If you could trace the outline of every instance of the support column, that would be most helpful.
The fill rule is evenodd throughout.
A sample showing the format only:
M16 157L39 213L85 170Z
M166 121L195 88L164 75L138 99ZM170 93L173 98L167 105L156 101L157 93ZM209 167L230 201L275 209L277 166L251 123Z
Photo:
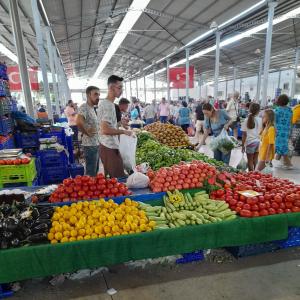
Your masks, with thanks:
M168 58L166 62L167 62L166 70L167 74L167 101L170 101L170 75L169 77L170 73L169 75L170 58Z
M136 93L137 99L139 97L138 90L138 80L136 77Z
M14 37L17 54L21 81L25 101L26 111L33 119L35 116L32 100L31 93L29 78L27 68L27 63L24 44L23 41L23 34L21 29L19 16L18 9L18 0L9 0L9 8Z
M296 51L295 61L294 68L293 76L292 80L291 93L291 98L293 99L295 95L296 87L297 74L297 70L300 54L300 48L297 48Z
M46 99L48 116L50 120L54 121L53 116L52 105L51 101L47 74L46 57L44 49L44 45L42 33L41 29L40 16L37 4L37 0L31 0L31 4L33 16L35 32L36 32L37 45L39 57L40 65L42 73L43 81L44 94Z
M271 50L272 40L273 22L275 7L276 7L278 2L273 0L269 0L268 5L269 9L268 10L268 23L266 39L265 53L264 62L264 72L262 90L262 94L261 107L265 107L267 103L267 97L268 81L268 77L270 61Z
M200 100L202 96L201 92L202 82L202 77L200 74L198 81L199 91L199 95L198 93L199 97L199 101Z
M57 53L55 53L54 61L55 65L57 80L58 87L59 99L60 106L64 107L66 105L64 96L62 88L61 75L60 76L59 60L57 56Z
M228 88L228 82L226 79L225 86L225 99L223 100L227 100Z
M132 99L132 90L131 79L129 80L130 92L130 96ZM130 98L130 100L131 100L131 99Z
M189 99L189 54L190 50L188 47L186 50L186 99L187 103Z
M218 89L219 71L219 66L220 60L219 62L220 56L220 32L218 29L215 34L216 36L216 44L215 61L215 66L214 83L214 100L217 100L218 96Z
M52 76L52 82L55 99L56 110L56 114L60 114L59 102L58 93L58 89L55 74L54 61L53 46L51 41L50 32L50 27L46 28L46 35L48 52L50 68Z
M279 89L280 88L281 80L281 71L279 71L278 80L277 88Z
M147 101L146 97L147 99L146 94L146 77L145 76L143 77L144 83L144 96L145 104Z
M153 69L154 81L154 99L157 100L156 97L156 72L155 74L156 69L154 65Z
M260 101L261 89L261 80L263 69L263 61L264 60L260 59L259 64L259 69L258 76L257 85L256 96L256 100L259 104Z
M236 85L237 70L237 69L234 65L233 72L233 95L235 93Z

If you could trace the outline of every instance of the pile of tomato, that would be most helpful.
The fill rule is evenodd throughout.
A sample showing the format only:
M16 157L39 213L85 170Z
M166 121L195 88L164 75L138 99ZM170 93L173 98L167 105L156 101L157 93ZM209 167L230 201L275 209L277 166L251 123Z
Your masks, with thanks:
M177 165L170 167L166 167L162 168L155 172L147 173L150 179L150 187L153 192L161 192L185 189L198 188L202 188L205 182L213 185L216 181L216 175L217 171L215 167L209 164L199 161L192 161L191 163L187 163L183 162Z
M30 158L19 158L15 159L1 159L0 161L0 165L14 165L29 164L31 160Z
M236 211L241 217L254 217L293 212L300 212L300 185L296 185L287 179L282 179L274 177L269 174L262 174L258 172L249 172L247 173L241 173L232 175L232 180L230 184L225 184L224 189L220 189L211 193L211 198L216 199L224 200L229 204L231 209ZM253 197L246 197L238 192L252 190L257 192L261 195Z
M96 199L108 197L110 198L113 197L126 196L131 194L126 185L122 183L118 182L116 178L107 179L103 174L99 174L95 177L85 176L77 176L73 179L71 178L65 179L51 195L48 202L63 202L83 200Z

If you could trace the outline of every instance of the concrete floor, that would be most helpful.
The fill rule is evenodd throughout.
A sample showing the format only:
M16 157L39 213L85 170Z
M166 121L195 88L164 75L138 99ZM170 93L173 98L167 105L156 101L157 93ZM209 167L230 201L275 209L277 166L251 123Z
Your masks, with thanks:
M300 249L295 248L262 255L238 259L222 263L204 261L185 265L155 265L144 268L132 269L123 265L113 267L108 271L87 279L75 281L67 280L62 284L54 287L49 285L48 279L27 281L20 291L10 299L35 300L65 299L88 300L155 300L159 299L166 300L212 300L229 299L258 300L262 299L277 300L295 300L300 299ZM105 292L109 288L113 288L118 292L111 297Z

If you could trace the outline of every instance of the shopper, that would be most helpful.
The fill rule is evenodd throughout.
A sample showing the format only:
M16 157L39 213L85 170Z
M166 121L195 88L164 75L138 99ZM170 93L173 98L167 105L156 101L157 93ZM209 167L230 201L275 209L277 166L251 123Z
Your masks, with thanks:
M133 103L134 105L130 113L131 119L134 120L141 119L141 114L138 100L134 100Z
M205 131L201 142L198 147L199 148L204 144L209 134L212 133L214 137L216 137L220 134L223 129L228 130L228 129L232 122L231 118L228 115L225 110L215 110L213 106L209 103L204 103L202 109L203 109L203 113L205 117L205 121L204 125ZM225 154L219 150L218 149L214 151L214 158L217 160L222 161L227 164L229 164L231 154L231 150L229 153Z
M242 137L242 153L246 153L247 157L248 165L248 171L254 171L256 167L258 161L258 157L260 141L260 135L262 128L262 119L258 115L260 111L260 104L252 103L249 108L249 115L244 121L242 125L242 130L243 134Z
M108 79L108 93L107 98L99 102L98 115L98 119L100 126L100 155L104 168L105 174L114 177L124 177L124 170L122 158L119 151L119 135L124 134L130 136L132 135L132 131L122 129L118 129L116 113L114 102L116 98L119 98L122 93L123 84L122 86L123 78L119 77L115 75L111 75Z
M184 101L182 102L182 106L179 110L178 115L178 123L184 131L188 134L188 128L190 125L190 117L191 111L188 107L188 105L186 101Z
M200 141L200 135L204 133L204 116L202 108L203 103L201 102L203 101L198 101L198 103L195 110L196 128L196 143L199 143Z
M234 92L233 96L228 103L226 107L226 110L228 114L232 121L231 128L233 131L234 136L237 140L238 136L238 129L240 120L239 115L239 99L240 97L239 92Z
M156 117L157 113L156 101L154 100L153 99L151 104L147 104L144 110L144 114L143 114L146 124L147 125L148 125L154 122Z
M292 109L288 106L289 100L288 95L283 94L278 97L277 102L277 107L275 110L275 118L276 138L275 151L277 160L281 160L283 157L283 167L287 169L292 169L293 167L289 155L289 149L288 144L291 130L292 118L293 114Z
M175 123L176 116L175 111L176 113L176 106L175 106L173 101L170 101L169 109L170 113L169 118L169 122L174 125Z
M119 102L119 104L115 104L115 108L116 112L117 122L119 126L124 126L122 127L127 128L129 119L127 115L125 114L128 114L128 109L130 102L129 100L125 98L121 98Z
M100 138L99 127L96 113L94 107L98 105L99 102L100 92L99 88L94 86L88 86L86 89L86 93L87 101L79 107L78 114L76 119L76 123L79 130L83 134L82 139L82 143L85 161L85 174L91 176L96 176L98 171L99 165L99 154Z
M68 121L69 126L76 126L76 116L77 114L74 108L74 104L72 100L69 100L67 105L64 111L64 113Z
M37 113L38 120L39 119L49 120L48 119L48 115L47 113L44 105L41 105L38 110Z
M293 114L292 123L293 125L289 142L289 147L291 155L299 155L300 153L300 104L297 104L293 109Z
M163 97L160 104L158 109L159 119L161 123L167 123L169 118L170 112L169 104L167 103L165 98Z
M268 109L264 111L263 116L262 123L263 121L263 131L261 135L261 142L259 150L259 162L256 169L261 172L266 166L271 164L273 159L274 159L275 153L275 140L276 136L275 129L275 114L273 110L269 109Z

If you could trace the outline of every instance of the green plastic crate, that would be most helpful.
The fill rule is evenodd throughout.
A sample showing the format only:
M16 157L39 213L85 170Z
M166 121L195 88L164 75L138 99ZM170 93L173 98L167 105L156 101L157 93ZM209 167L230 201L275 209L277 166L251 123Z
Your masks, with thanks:
M24 183L28 185L26 186L32 186L32 183L36 177L37 174L35 164L35 158L34 160L33 158L29 164L17 165L1 165L0 168L0 188L4 188L4 184L19 183Z

